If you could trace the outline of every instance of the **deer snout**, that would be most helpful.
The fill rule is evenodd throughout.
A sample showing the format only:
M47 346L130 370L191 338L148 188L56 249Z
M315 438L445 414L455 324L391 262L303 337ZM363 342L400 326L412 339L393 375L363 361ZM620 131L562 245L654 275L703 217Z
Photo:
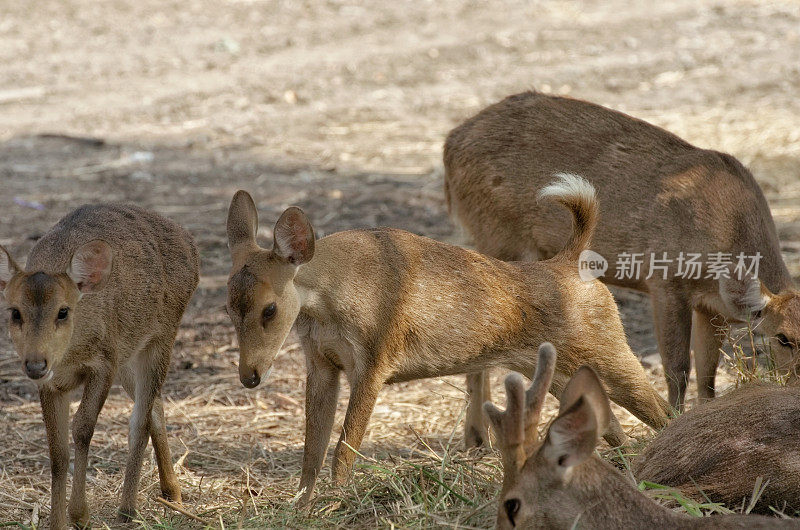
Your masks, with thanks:
M47 360L45 359L32 359L24 361L24 366L26 374L28 377L35 380L44 377L49 372Z
M253 370L248 373L242 373L240 370L240 380L243 385L247 388L254 388L258 386L261 382L261 378L257 370Z

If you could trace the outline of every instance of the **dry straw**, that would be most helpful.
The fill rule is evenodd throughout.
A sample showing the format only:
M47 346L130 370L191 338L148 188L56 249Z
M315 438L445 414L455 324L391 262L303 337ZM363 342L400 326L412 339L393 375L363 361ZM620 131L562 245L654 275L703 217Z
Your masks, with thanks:
M145 464L139 499L142 514L132 527L149 528L328 528L333 527L356 528L483 528L494 525L495 501L502 475L497 455L490 449L463 451L462 444L464 405L463 378L451 377L395 385L384 389L378 402L351 481L345 488L331 485L326 467L318 492L319 496L310 513L295 510L304 434L304 360L298 344L292 339L278 356L272 378L254 392L241 388L234 365L238 356L225 315L217 309L195 315L181 330L172 369L165 390L169 435L184 498L183 507L159 499L158 475L151 458ZM0 463L0 524L15 526L46 525L49 511L49 461L46 441L35 389L21 374L14 353L0 353ZM115 387L100 417L90 452L88 491L94 524L113 528L127 446L128 418L133 404ZM614 408L624 426L635 438L627 449L600 452L625 471L626 464L653 433L624 410ZM680 510L698 515L728 510L712 503L697 501L645 484L653 496ZM752 366L749 356L734 342L733 367ZM726 370L721 375L722 384L744 378L746 372ZM503 403L502 374L494 375L494 399ZM650 370L651 381L664 392L660 366ZM549 397L542 419L549 420L557 408L555 400ZM345 385L337 414L337 424L341 425L347 394ZM76 395L71 412L78 407Z

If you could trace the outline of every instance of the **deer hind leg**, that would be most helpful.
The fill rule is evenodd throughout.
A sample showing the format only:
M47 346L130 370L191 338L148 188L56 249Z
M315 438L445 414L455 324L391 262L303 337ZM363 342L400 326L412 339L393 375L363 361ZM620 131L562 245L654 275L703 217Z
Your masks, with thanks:
M715 394L715 379L720 357L720 348L722 347L723 337L719 335L713 323L714 316L701 311L694 310L693 314L691 340L692 349L694 353L698 392L698 402L703 402L713 399Z
M483 412L483 403L491 400L491 371L487 369L480 372L471 373L466 375L466 385L468 397L468 405L465 424L464 440L466 448L479 447L485 444L488 439L489 426ZM479 243L477 247L480 252L507 261L538 261L540 254L536 247L532 247L520 249L514 248L502 248ZM535 358L536 352L532 354Z
M171 462L171 455L166 434L166 425L163 407L163 400L160 391L153 401L150 423L149 434L153 444L156 461L158 468L161 493L167 499L181 504L182 500L180 489L180 485ZM120 369L119 379L126 392L131 398L135 400L136 390L135 376L128 368Z
M608 396L613 402L629 411L640 420L654 429L661 429L666 425L672 411L670 405L662 398L651 384L638 359L631 353L629 362L618 362L613 366L609 367L611 372L599 368L597 372L607 390Z
M121 521L128 521L136 513L136 498L141 475L141 467L150 432L153 427L153 404L159 396L169 363L172 345L156 340L152 342L131 361L134 402L134 408L130 420L129 443L129 453L125 470L119 514Z
M172 463L171 454L168 442L162 396L159 392L152 405L151 418L149 433L153 444L155 456L159 474L159 480L161 492L164 498L180 504L182 501L180 485Z
M464 441L467 448L482 446L488 439L488 432L489 426L483 413L483 403L491 400L490 381L490 370L483 370L485 371L468 374L466 377L466 382L468 397L468 405L466 417Z
M535 362L532 364L527 361L536 359L536 351L532 350L513 355L514 361L508 367L523 374L527 377L532 377L535 371ZM617 418L612 413L607 430L603 437L612 447L619 447L628 441L628 436L624 431ZM572 374L567 374L556 369L554 373L549 391L553 396L560 400L561 395ZM529 436L533 433L526 433L526 440ZM524 364L518 361L524 359Z

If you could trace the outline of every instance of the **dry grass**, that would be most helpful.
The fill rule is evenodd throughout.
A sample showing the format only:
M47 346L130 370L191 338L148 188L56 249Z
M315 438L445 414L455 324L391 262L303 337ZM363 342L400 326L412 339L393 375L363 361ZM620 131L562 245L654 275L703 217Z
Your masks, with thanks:
M201 317L180 331L180 351L165 389L167 414L174 461L183 487L185 507L213 527L322 527L331 526L366 527L416 524L421 527L460 522L460 526L486 526L491 520L491 505L501 473L494 456L460 451L460 420L465 404L457 379L429 381L427 385L397 385L381 395L351 485L341 489L333 488L325 477L319 485L320 496L310 514L298 513L293 505L299 478L303 439L303 358L295 342L288 345L277 359L273 378L256 391L247 391L239 384L233 364L239 352L230 346L230 333L221 312L210 321ZM44 430L35 396L23 390L33 390L20 374L14 356L0 359L0 376L5 380L0 425L0 521L24 526L45 522L49 506L49 468ZM127 422L132 403L116 387L102 411L90 453L88 490L95 524L113 526L126 450ZM150 459L145 464L140 492L141 520L134 525L146 528L194 528L202 525L153 501L159 492L156 467ZM346 388L339 403L346 404ZM337 419L340 424L344 410L339 410Z
M766 337L758 336L754 333L757 324L749 323L736 329L725 325L717 331L727 338L730 350L724 359L736 377L736 386L753 382L766 382L779 385L787 385L788 372L778 369L773 359L770 341ZM758 351L758 355L753 353Z
M204 259L201 287L182 327L165 391L170 440L188 511L217 527L366 527L491 526L500 474L496 454L461 451L462 378L436 379L387 387L381 395L350 486L337 490L323 477L314 511L307 516L293 510L303 445L304 363L294 340L279 355L272 378L256 391L243 390L236 377L230 325L220 310L229 260L223 235L227 201L238 187L254 191L265 220L289 204L302 205L321 232L388 224L440 239L451 238L441 192L441 145L447 130L493 100L533 87L596 101L663 125L701 146L726 150L751 165L770 202L791 272L800 275L800 180L796 51L800 13L796 2L706 1L577 3L569 0L510 2L501 10L459 0L430 3L328 2L114 0L107 2L47 0L36 4L36 24L27 3L6 3L1 21L3 127L0 131L0 242L24 257L37 235L78 204L103 200L128 200L170 216L193 232ZM44 431L34 386L24 378L0 321L0 525L27 526L47 523L50 478ZM113 527L124 462L130 401L115 388L101 415L90 453L88 492L95 525ZM154 501L159 489L154 464L146 461L141 488L142 519L131 528L195 528L201 524ZM655 352L648 304L642 296L622 293L619 298L633 350ZM624 427L644 439L651 434L626 412L615 409ZM646 356L651 382L666 395L660 364ZM152 162L128 163L136 150L154 152ZM15 196L45 205L43 212L14 204ZM720 387L733 384L738 376L729 368L721 370ZM102 144L58 138L58 134L101 138ZM496 400L502 402L501 374L495 375ZM341 424L346 395L343 391L336 423Z
M462 378L445 378L388 386L380 396L350 484L340 488L330 484L326 470L318 487L319 496L310 512L297 511L294 505L299 479L303 440L303 358L297 343L291 340L276 360L275 377L254 392L240 386L233 366L238 352L231 344L231 334L222 312L197 315L179 334L179 347L165 391L170 438L189 518L158 502L158 478L153 459L146 460L140 492L141 515L131 528L247 528L264 527L319 528L429 527L484 528L494 525L495 501L503 474L496 454L490 450L463 451L461 434L465 405ZM36 400L24 392L4 392L0 416L0 500L0 523L29 528L46 522L49 505L49 469L44 430ZM90 452L89 493L94 525L113 527L126 450L127 420L132 403L116 388L102 413ZM601 449L601 454L623 468L653 433L619 408L614 409L636 441L622 450ZM658 488L649 494L680 511L698 515L729 511L726 507L700 502ZM6 388L30 389L12 357L0 358L0 377L6 380ZM556 409L556 401L549 397L544 417L549 420ZM503 402L500 373L496 375L495 400ZM337 416L337 426L341 423L347 392L345 387Z
M298 513L294 507L303 446L303 381L302 355L293 344L279 356L274 373L282 374L255 392L242 389L232 368L227 371L179 369L172 373L166 407L174 457L183 489L185 507L212 526L243 527L409 526L430 527L450 522L463 527L489 525L493 499L501 475L496 457L457 450L460 443L459 423L465 407L462 393L449 381L433 381L424 389L386 391L379 402L351 484L343 489L334 488L324 478L319 485L320 496L311 514ZM4 403L0 419L2 476L0 521L24 525L44 521L49 503L49 481L47 449L37 402L20 399L16 404ZM117 504L126 446L127 418L132 406L127 398L115 389L101 415L90 455L89 492L95 523L113 525L114 508ZM136 524L146 528L203 526L152 501L158 494L157 474L153 461L146 461L140 490L141 520ZM219 365L229 364L237 352L223 344L213 349ZM11 357L2 363L3 378L23 379L13 373L18 366ZM406 432L398 441L397 429Z
M462 377L453 377L387 386L380 396L351 483L345 488L332 487L325 471L318 487L319 497L310 514L295 511L294 500L299 479L303 440L304 360L297 344L292 340L278 356L272 378L254 392L240 387L233 364L239 352L231 346L232 335L223 312L195 315L181 330L172 369L165 388L166 407L173 457L183 488L185 508L214 527L453 527L485 527L493 525L495 500L502 475L497 456L491 451L463 451L461 430L465 406ZM23 378L13 354L0 357L0 376L5 382L0 404L0 521L23 526L46 522L49 508L49 467L44 429L32 385ZM90 453L88 489L94 524L113 526L126 450L127 422L132 406L130 400L115 387L100 417ZM132 527L153 528L195 528L203 525L154 501L159 493L156 467L150 458L145 463L140 493L141 520ZM621 410L623 425L641 435L648 430ZM344 387L336 424L341 425L347 394ZM499 374L495 379L498 402L503 399ZM556 400L548 399L547 418L555 411Z

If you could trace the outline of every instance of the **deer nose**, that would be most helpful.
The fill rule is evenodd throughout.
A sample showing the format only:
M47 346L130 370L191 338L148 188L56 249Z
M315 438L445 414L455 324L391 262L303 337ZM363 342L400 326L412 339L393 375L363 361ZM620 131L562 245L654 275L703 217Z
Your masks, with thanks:
M44 376L47 372L47 360L42 360L30 361L28 360L24 362L25 371L29 378L34 379L38 379Z
M254 388L258 386L261 382L261 378L257 371L255 371L249 376L240 376L240 380L243 385L247 388Z

